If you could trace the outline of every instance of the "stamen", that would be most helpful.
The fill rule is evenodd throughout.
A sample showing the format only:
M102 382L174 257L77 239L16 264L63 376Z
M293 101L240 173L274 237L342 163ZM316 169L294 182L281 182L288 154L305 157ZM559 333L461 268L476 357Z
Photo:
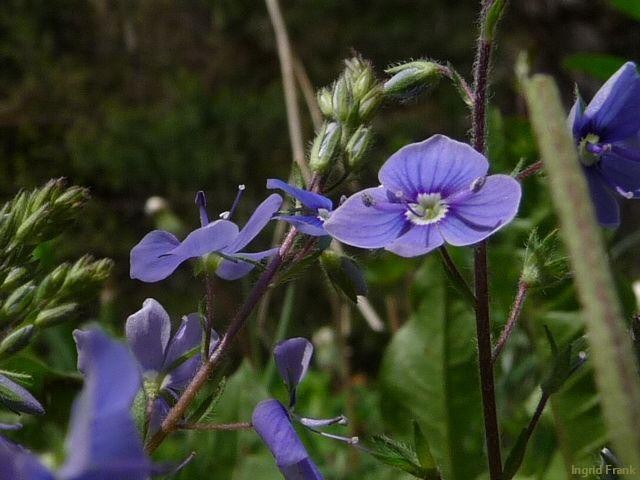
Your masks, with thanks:
M206 210L207 202L205 193L202 191L198 191L195 198L195 204L199 207L199 211L201 226L205 226L209 224L209 219Z
M363 203L366 207L370 207L375 205L375 202L373 198L370 194L364 193L361 196L362 201Z
M231 220L237 208L243 193L245 189L245 185L244 184L240 184L239 186L238 184L238 189L237 194L233 203L230 210L229 209L228 215L224 218L227 220Z
M324 437L329 438L346 443L350 445L354 445L359 443L359 436L347 437L333 434L325 432L315 429L311 427L306 427L311 431L315 433Z
M312 428L322 427L334 425L348 425L348 420L344 415L340 415L334 418L326 419L315 419L303 417L297 417L297 420L303 425L307 427Z
M472 181L470 188L473 193L476 193L480 191L484 186L486 182L486 176L482 176L484 177L479 177Z
M616 190L619 194L627 199L631 199L634 197L634 193L629 191L626 191L621 188L618 186L616 186Z
M224 211L219 214L219 218L222 219L227 220L229 218L230 214L230 212L228 211Z
M329 219L331 214L332 213L328 210L323 208L319 208L317 212L318 213L317 218L323 222Z

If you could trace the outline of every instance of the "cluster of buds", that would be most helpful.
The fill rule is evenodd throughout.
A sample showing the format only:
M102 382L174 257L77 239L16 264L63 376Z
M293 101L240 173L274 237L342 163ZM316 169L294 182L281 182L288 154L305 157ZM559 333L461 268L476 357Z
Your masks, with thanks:
M382 85L376 78L371 63L357 56L345 61L345 69L340 77L332 86L321 89L317 95L318 104L326 120L318 131L310 153L310 167L316 172L326 174L339 160L346 172L357 170L362 166L365 155L372 142L373 134L371 129L368 125L382 103L384 96Z

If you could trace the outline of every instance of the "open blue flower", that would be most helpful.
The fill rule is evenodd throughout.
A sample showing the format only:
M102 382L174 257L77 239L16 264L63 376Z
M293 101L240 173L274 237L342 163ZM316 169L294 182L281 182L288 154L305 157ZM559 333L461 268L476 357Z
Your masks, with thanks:
M289 395L289 408L285 407L282 403L274 399L268 399L259 403L254 410L252 417L252 425L274 456L276 463L286 480L321 480L323 477L309 456L304 446L300 440L293 426L293 419L315 433L352 444L357 443L357 437L347 438L323 432L317 429L334 424L346 425L346 419L343 415L329 419L314 419L301 417L292 412L296 403L296 388L306 374L313 354L313 345L307 340L303 338L294 338L279 343L274 350L274 355L277 368L288 389Z
M45 413L44 409L40 403L25 389L5 376L0 373L0 405L16 413L22 412L32 414L41 415Z
M627 198L640 198L640 76L634 63L627 62L603 85L586 107L579 93L569 116L569 123L579 150L579 155L587 180L599 223L605 227L614 228L620 224L619 206L614 194Z
M170 317L160 303L153 299L148 299L143 302L143 307L127 319L125 330L129 345L140 366L145 384L145 392L151 396L152 407L150 413L148 430L151 434L158 430L171 407L197 371L201 364L201 356L199 350L202 340L202 328L199 315L195 313L185 316L172 337ZM212 331L212 340L210 348L215 348L219 340L217 333Z
M267 182L267 189L278 189L283 191L300 202L305 207L301 215L278 215L273 218L284 221L289 223L302 233L312 236L326 236L327 234L324 228L324 223L330 216L333 210L333 205L330 199L316 193L292 186L281 180L277 179L269 179Z
M203 192L199 192L195 199L200 211L201 227L193 231L181 242L171 233L160 230L150 231L130 252L130 277L147 282L156 282L167 278L185 261L194 258L202 257L209 254L218 254L222 259L215 273L223 279L230 280L241 278L255 268L256 263L276 253L277 248L254 253L247 253L241 251L252 241L271 219L273 215L280 207L282 199L279 195L273 194L260 204L243 228L239 230L236 224L230 221L237 202L235 202L231 212L223 214L225 218L210 222L206 212L206 199Z
M74 404L67 440L67 460L60 470L55 474L46 469L29 451L0 437L0 480L113 480L145 480L152 474L153 467L145 452L130 412L134 398L140 386L140 377L134 358L124 345L112 340L100 331L96 329L85 331L75 330L74 335L78 349L78 369L85 374L85 384Z
M521 196L521 185L509 175L487 175L488 163L485 157L466 144L458 142L441 135L436 135L423 142L407 145L391 156L379 171L380 186L366 189L353 195L334 211L323 226L331 236L349 245L368 249L384 248L405 258L426 254L446 242L455 246L471 245L483 240L510 222L517 213Z

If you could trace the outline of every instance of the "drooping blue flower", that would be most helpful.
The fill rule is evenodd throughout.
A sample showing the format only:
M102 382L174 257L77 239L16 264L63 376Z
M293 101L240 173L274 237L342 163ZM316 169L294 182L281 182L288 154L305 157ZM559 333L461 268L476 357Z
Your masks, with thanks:
M273 218L284 221L289 223L302 233L312 236L325 236L327 233L324 228L324 223L330 216L333 210L333 205L330 199L316 193L292 186L281 180L277 179L267 179L267 189L278 189L283 191L300 202L304 208L303 212L299 215L278 215Z
M368 249L383 248L403 257L411 257L426 254L446 242L455 246L471 245L483 240L510 222L517 213L521 196L521 185L509 175L487 175L488 163L485 157L466 144L458 142L441 135L436 135L423 142L407 145L391 156L379 171L380 186L366 189L353 195L334 211L324 226L329 235L347 244Z
M98 329L84 331L75 330L74 335L78 349L78 369L86 375L84 387L74 403L66 446L68 454L66 462L56 474L49 471L29 451L0 437L0 480L113 480L146 480L152 473L153 467L144 450L130 411L135 396L140 386L140 376L134 358L124 345L112 340Z
M171 336L171 324L170 317L160 303L153 299L148 299L143 302L142 308L127 319L125 330L129 345L137 360L146 386L145 391L154 395L149 421L148 431L152 433L158 430L171 407L197 371L201 364L201 356L198 348L202 340L202 328L199 315L194 313L184 317L175 333ZM217 333L213 331L210 348L215 348L219 340Z
M603 85L586 107L579 93L569 116L569 123L579 150L579 155L587 180L599 223L607 228L616 228L620 223L620 213L616 195L629 199L640 198L640 76L634 63L627 62Z
M254 410L252 417L252 425L274 456L276 463L286 480L322 480L322 476L300 440L293 426L294 420L314 432L327 437L353 444L358 442L357 437L343 437L320 431L319 428L337 424L346 425L346 419L343 415L329 419L316 419L300 417L293 412L296 402L296 390L298 385L307 373L313 352L313 345L307 340L303 338L292 338L279 343L274 350L274 355L277 368L288 389L289 395L288 408L276 399L268 399L259 403Z
M22 412L30 414L41 415L45 413L44 409L40 403L25 389L5 376L0 373L0 405L16 413Z
M249 254L241 251L251 242L266 225L281 205L282 199L279 195L273 194L260 204L241 231L230 219L237 204L238 196L231 212L225 212L222 219L210 223L206 211L206 199L203 192L198 192L196 200L200 213L201 227L193 231L181 242L171 233L160 230L150 231L130 252L130 277L147 282L156 282L167 278L185 261L194 258L202 257L209 254L216 254L223 258L216 271L217 276L227 280L237 279L249 273L262 260L277 253L277 248Z

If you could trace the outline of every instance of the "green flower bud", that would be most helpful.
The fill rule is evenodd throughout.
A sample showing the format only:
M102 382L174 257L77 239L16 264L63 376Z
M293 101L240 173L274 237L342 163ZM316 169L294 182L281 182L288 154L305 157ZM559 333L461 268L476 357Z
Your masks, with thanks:
M223 260L220 256L215 254L216 253L212 253L198 258L194 266L194 272L196 276L199 276L205 274L213 275Z
M11 269L0 286L0 291L7 291L12 289L17 286L18 282L20 282L28 272L26 268L20 267L15 268Z
M16 239L18 243L23 242L29 244L34 243L34 239L37 239L38 230L47 222L50 211L48 205L43 205L31 214L21 223L16 232Z
M349 122L353 112L354 102L353 93L350 84L343 75L334 84L332 98L332 107L335 117L339 120L346 123Z
M334 116L332 94L331 90L325 87L321 89L317 92L317 99L318 105L321 111L326 117L333 118Z
M41 281L36 290L34 301L37 303L45 302L53 298L59 291L65 281L70 266L66 263L58 266Z
M412 95L415 91L428 86L436 80L442 75L442 66L434 62L423 60L402 64L388 69L385 71L393 76L384 83L384 93L389 95L400 96Z
M40 311L36 317L34 323L34 325L40 328L46 328L66 321L71 314L77 309L78 305L79 304L72 302L61 305Z
M320 262L329 279L336 290L343 293L353 302L357 302L357 296L366 296L368 292L367 286L360 268L354 260L346 256L327 249L320 256Z
M350 169L355 170L359 169L363 164L366 153L371 145L373 138L373 134L370 128L361 125L352 135L347 143L345 150L347 158L347 164Z
M384 94L381 85L377 84L366 93L360 101L358 115L361 121L365 122L371 119L381 104L384 98Z
M54 201L55 206L65 205L74 208L84 205L88 201L90 197L88 189L81 187L73 186L75 187L71 187Z
M326 173L333 163L337 155L341 137L341 128L339 123L335 122L325 122L316 136L310 154L310 167L314 172L321 173Z
M36 287L34 286L32 282L28 282L17 289L6 299L0 311L0 316L4 319L8 318L13 320L20 316L27 308L31 303L34 297Z
M0 342L0 357L6 357L16 353L27 346L36 332L34 325L26 325L13 331Z

